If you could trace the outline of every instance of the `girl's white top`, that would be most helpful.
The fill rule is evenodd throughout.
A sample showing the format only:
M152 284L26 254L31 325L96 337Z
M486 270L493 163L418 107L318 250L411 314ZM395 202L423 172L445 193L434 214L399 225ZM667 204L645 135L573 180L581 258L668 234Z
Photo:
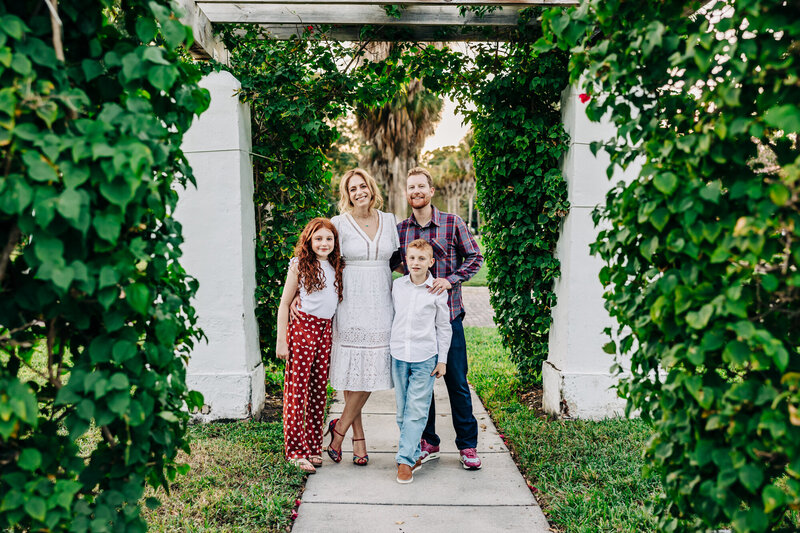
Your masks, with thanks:
M326 259L319 261L324 276L325 286L323 289L308 293L302 280L299 280L300 290L300 311L323 319L330 319L334 316L338 303L338 295L335 286L335 270ZM290 262L290 266L297 265L298 259L294 256Z

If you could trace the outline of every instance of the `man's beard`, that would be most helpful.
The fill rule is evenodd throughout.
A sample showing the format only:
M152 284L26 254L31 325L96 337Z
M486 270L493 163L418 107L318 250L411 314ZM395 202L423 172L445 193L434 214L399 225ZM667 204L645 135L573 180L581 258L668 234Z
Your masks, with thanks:
M412 208L421 208L426 206L430 204L430 198L422 197L412 197L410 203Z

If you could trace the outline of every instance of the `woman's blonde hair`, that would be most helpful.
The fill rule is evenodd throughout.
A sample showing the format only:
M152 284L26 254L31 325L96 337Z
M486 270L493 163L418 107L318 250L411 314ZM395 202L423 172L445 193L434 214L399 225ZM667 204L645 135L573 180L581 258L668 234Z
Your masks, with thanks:
M345 173L341 180L339 188L340 196L338 207L340 213L350 212L353 208L349 198L348 188L350 179L354 176L360 176L365 182L370 191L372 196L369 207L377 209L381 209L383 205L383 198L378 187L377 183L371 175L361 168L355 168Z

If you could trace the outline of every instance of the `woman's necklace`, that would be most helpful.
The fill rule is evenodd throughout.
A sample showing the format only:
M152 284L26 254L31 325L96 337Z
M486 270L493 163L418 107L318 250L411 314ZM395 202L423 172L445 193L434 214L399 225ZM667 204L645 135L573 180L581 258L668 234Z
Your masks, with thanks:
M353 215L353 217L360 223L358 224L363 224L363 226L368 228L369 226L369 222L371 222L373 217L372 213L370 212L367 217L361 217Z

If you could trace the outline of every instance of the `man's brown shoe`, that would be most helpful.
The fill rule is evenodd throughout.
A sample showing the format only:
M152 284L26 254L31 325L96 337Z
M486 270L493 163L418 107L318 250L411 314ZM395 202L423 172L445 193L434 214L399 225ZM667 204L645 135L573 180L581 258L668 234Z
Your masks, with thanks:
M413 482L413 472L412 467L406 464L399 463L398 466L397 475L396 479L398 483L403 484L407 484Z

